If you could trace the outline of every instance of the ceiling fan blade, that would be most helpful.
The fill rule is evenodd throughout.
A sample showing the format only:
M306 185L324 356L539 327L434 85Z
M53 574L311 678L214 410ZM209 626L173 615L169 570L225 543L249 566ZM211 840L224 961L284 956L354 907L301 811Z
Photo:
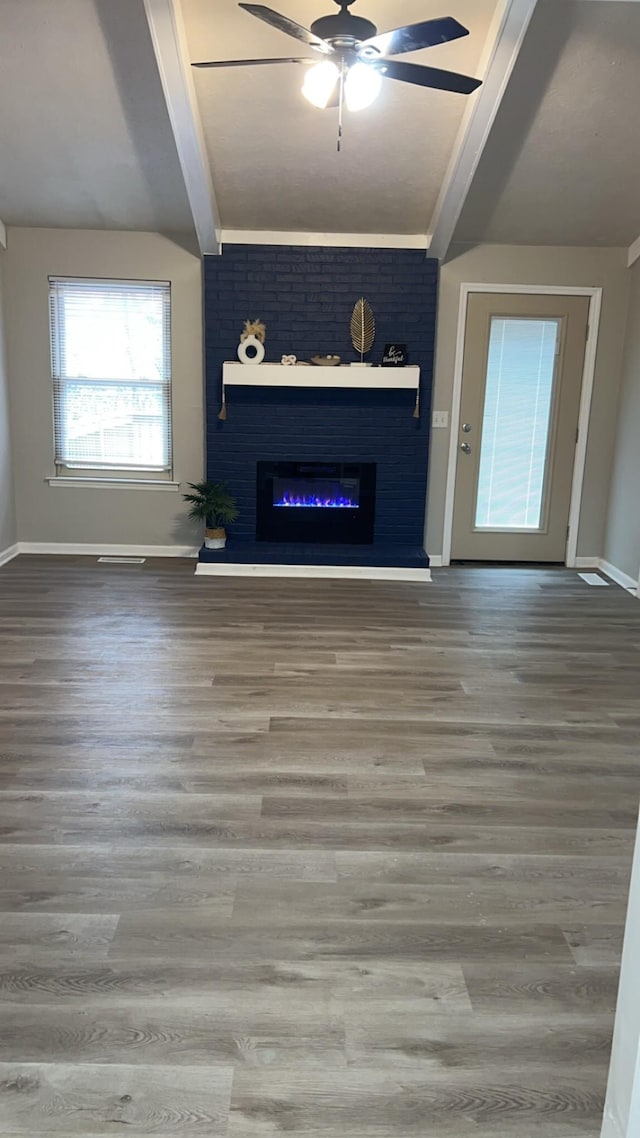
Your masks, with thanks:
M385 60L373 66L387 77L416 85L463 94L470 94L482 85L482 81L475 78L444 70L400 61Z
M317 36L312 32L281 14L266 6L257 4L240 3L239 7L278 30L284 32L317 51L324 54L332 54L334 49L328 42Z
M192 66L196 68L207 69L229 67L236 67L255 66L286 63L303 64L312 64L316 61L310 58L286 57L281 58L249 59L238 60L193 62Z
M371 55L378 52L383 55L394 55L423 49L451 41L469 34L469 30L452 17L446 17L428 20L408 26L398 28L376 36L363 42L358 49L360 54Z

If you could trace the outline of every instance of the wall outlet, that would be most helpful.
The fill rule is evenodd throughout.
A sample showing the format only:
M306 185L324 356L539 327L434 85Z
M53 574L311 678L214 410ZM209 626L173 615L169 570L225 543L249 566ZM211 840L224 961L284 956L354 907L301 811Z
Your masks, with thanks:
M433 411L432 418L432 428L447 428L449 424L449 411Z

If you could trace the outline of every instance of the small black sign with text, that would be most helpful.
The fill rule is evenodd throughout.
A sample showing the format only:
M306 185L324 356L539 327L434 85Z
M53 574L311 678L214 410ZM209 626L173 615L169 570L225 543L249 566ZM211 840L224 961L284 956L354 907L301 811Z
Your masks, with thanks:
M385 345L382 361L382 367L404 367L407 363L407 349L406 344L390 343Z

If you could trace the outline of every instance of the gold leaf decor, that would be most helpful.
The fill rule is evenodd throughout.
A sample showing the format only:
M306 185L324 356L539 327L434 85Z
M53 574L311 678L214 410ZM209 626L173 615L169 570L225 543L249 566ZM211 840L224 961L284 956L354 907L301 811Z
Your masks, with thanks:
M361 363L365 354L369 352L375 339L375 321L373 312L369 303L365 298L359 298L354 308L351 320L351 336L353 345L356 351L360 353Z

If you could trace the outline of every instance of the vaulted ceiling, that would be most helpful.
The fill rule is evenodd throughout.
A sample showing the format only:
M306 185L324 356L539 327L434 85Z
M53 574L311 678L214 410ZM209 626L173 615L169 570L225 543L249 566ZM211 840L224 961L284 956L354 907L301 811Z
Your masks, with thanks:
M123 0L0 0L0 218L9 225L157 230L184 230L193 225L142 2Z
M370 110L345 116L345 134L341 154L336 151L337 109L320 111L309 105L300 93L304 76L299 66L195 71L197 94L223 225L230 228L366 232L426 233L467 103L466 96L417 88L386 79L379 99ZM182 0L189 48L192 60L314 54L291 39L240 10L234 0ZM467 38L402 57L411 61L476 75L497 0L446 0L446 14L456 17L471 33ZM380 31L443 14L442 0L358 0L357 13L373 20ZM272 4L303 25L332 9L331 0L286 0Z
M635 0L539 0L522 44L512 47L511 68L496 75L495 35L508 0L360 0L356 10L383 29L435 16L452 15L471 30L469 37L404 58L486 78L486 86L470 99L385 80L382 95L372 108L346 117L342 153L336 153L336 110L317 111L300 96L303 68L293 66L191 72L190 61L313 53L239 9L236 0L161 0L177 7L184 23L182 80L190 95L206 178L201 192L212 188L223 229L426 235L438 224L443 205L450 210L447 240L520 243L629 245L640 235L640 140L634 116L640 101L640 3ZM0 4L0 219L10 225L187 231L193 227L194 196L167 87L170 83L148 21L149 0L3 0ZM270 0L270 4L305 26L333 8L332 0Z
M640 4L629 0L540 0L479 168L456 234L457 240L507 243L629 246L640 234L640 134L637 117L640 106Z

